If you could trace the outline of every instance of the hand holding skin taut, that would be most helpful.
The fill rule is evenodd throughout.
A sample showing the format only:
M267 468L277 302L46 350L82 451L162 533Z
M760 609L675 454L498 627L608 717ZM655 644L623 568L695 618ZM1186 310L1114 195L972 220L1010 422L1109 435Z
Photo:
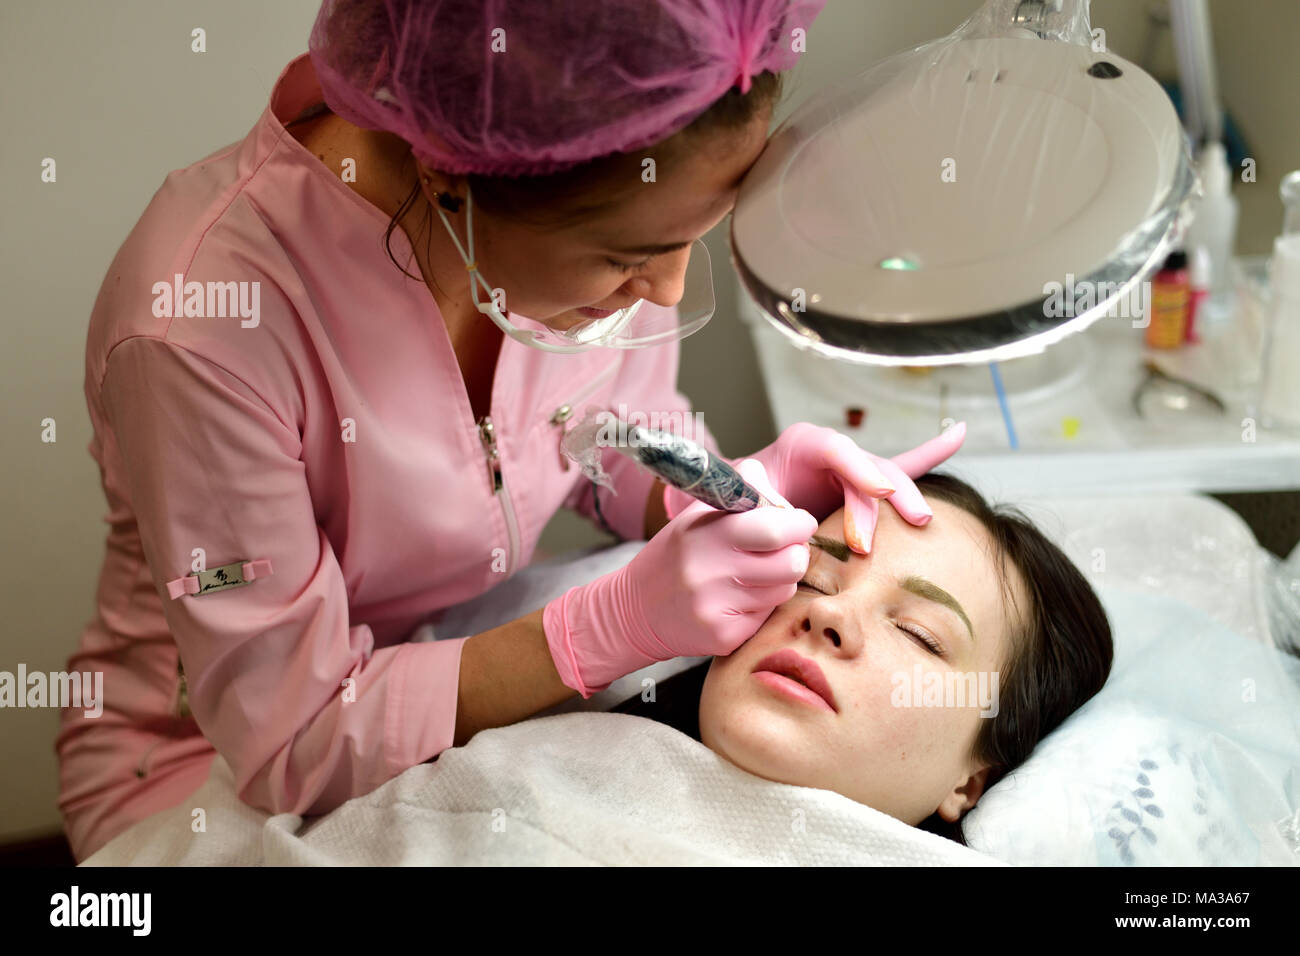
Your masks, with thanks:
M819 525L811 513L791 507L771 486L761 463L748 458L738 465L739 473L768 499L784 507L759 507L743 513L724 513L695 500L660 530L625 567L567 592L545 606L543 621L548 644L562 682L587 698L621 676L656 662L680 656L728 655L752 636L776 607L792 597L809 563L808 541Z
M844 539L857 553L868 554L878 518L878 498L886 496L902 518L915 526L924 526L933 514L912 480L930 471L958 451L966 434L965 423L960 421L940 435L888 460L862 450L850 437L830 428L802 422L787 427L775 442L750 456L763 464L772 482L793 506L823 518L844 506ZM666 511L670 519L694 500L690 495L668 486L663 494Z

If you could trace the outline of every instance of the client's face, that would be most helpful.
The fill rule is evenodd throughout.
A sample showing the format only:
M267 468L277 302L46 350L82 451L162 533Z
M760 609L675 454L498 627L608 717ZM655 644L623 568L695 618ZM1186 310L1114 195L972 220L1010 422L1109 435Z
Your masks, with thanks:
M915 826L936 811L952 822L979 799L988 770L970 755L985 714L995 713L997 674L1010 652L1012 621L1003 605L992 542L980 522L964 510L939 500L927 499L935 515L925 527L913 527L883 502L869 556L847 551L847 561L813 545L808 571L796 595L775 609L755 635L729 656L714 658L703 687L699 716L702 743L738 766L765 779L834 791ZM806 687L766 670L765 659L779 652L796 655L819 668L833 700L833 708ZM817 535L842 543L842 509L823 521ZM1016 569L1007 563L1019 607L1025 607L1025 590Z

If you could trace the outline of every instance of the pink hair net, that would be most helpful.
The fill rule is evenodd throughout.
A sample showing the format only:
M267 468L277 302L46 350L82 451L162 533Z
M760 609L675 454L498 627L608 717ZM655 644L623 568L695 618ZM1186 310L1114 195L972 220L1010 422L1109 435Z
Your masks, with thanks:
M688 125L735 84L746 93L755 74L788 70L800 56L802 37L827 0L363 0L324 0L312 30L308 49L329 108L360 127L390 132L411 143L414 155L426 165L449 173L517 176L558 171L610 153L626 152L658 142Z

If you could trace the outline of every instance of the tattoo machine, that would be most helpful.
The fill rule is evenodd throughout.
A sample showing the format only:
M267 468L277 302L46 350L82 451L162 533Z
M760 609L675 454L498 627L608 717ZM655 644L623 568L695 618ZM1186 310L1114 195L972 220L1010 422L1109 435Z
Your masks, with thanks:
M589 479L618 493L601 465L601 448L612 447L668 484L716 509L728 512L745 512L760 506L786 507L767 498L749 484L730 464L691 439L669 432L638 425L629 425L607 410L589 409L583 419L567 433L561 444L563 453L578 464Z

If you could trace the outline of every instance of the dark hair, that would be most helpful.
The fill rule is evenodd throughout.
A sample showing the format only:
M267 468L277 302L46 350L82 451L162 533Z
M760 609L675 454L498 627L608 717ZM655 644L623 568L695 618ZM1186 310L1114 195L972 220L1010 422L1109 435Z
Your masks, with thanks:
M466 176L475 206L493 214L542 228L559 229L581 223L617 205L640 184L641 162L648 156L655 158L657 167L667 165L684 155L703 138L748 127L766 106L774 106L783 93L783 74L765 71L753 77L750 90L743 95L735 85L684 128L653 145L630 152L608 154L559 172L535 176ZM395 258L389 243L393 232L422 193L417 181L387 227L384 242L390 258L402 272L415 279ZM431 223L433 212L426 204L418 235ZM406 164L411 165L413 158L408 153Z
M991 506L972 486L948 474L930 473L914 480L924 496L957 506L977 518L991 537L1012 632L1012 650L999 669L999 707L997 715L983 720L974 745L973 756L990 767L985 791L1025 761L1038 743L1101 689L1110 673L1113 656L1111 628L1102 603L1075 564L1018 509L1009 505ZM699 741L699 698L710 661L664 681L656 691L656 703L643 703L639 696L612 709L665 722ZM935 812L917 827L966 844L960 821L949 823ZM1025 583L1029 605L1011 612L1016 603L1006 562L1015 566Z

